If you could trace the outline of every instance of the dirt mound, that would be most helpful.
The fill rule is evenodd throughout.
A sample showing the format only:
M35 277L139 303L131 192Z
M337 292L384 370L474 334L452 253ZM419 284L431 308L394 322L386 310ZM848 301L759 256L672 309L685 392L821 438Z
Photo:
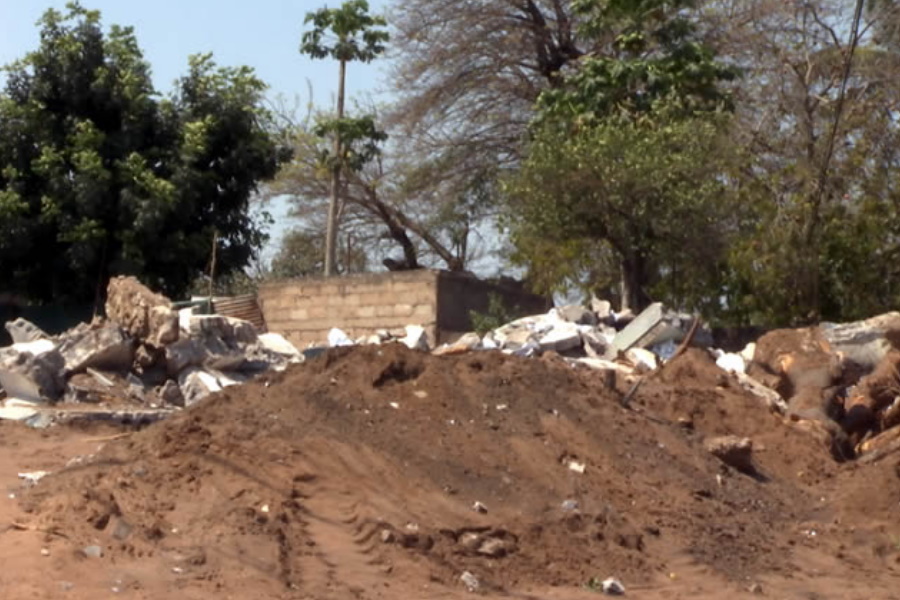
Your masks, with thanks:
M834 485L838 467L813 437L799 435L723 375L704 352L691 350L647 382L629 410L619 403L621 391L605 389L598 374L576 370L550 357L528 360L488 352L438 358L394 345L332 350L314 361L217 394L166 422L106 445L100 452L42 480L22 501L39 529L63 534L73 548L98 544L116 565L153 558L177 571L184 598L192 589L253 590L254 597L341 598L425 597L427 589L464 588L459 579L464 570L476 575L482 591L522 591L580 587L593 578L614 575L631 585L662 585L688 564L737 583L759 575L794 577L800 523L833 518L818 497L819 486ZM706 437L729 434L754 438L756 476L743 475L723 465L702 448Z

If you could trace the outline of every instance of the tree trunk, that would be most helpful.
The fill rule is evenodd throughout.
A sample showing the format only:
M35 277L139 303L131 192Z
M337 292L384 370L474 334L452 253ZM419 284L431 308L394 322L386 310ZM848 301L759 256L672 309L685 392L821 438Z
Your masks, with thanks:
M632 253L621 261L622 276L622 311L630 310L637 314L644 310L652 301L645 288L650 282L648 262L645 256L640 253Z
M333 151L335 163L332 170L331 193L328 210L328 216L326 228L326 246L324 266L324 276L331 276L335 274L336 260L336 250L338 219L338 196L340 188L340 179L342 164L342 146L339 127L335 131ZM337 116L338 120L342 119L344 114L344 102L346 61L340 60L338 97L337 102Z

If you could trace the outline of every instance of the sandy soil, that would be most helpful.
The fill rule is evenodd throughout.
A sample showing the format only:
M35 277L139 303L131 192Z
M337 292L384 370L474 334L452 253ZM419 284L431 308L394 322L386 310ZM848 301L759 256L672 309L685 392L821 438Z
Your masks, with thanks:
M701 350L691 350L644 384L629 409L618 402L629 384L622 380L610 391L595 372L574 370L558 358L520 359L487 352L437 358L395 346L332 350L320 359L224 392L164 422L136 431L64 426L42 432L0 422L0 565L0 598L317 599L471 598L460 576L468 570L480 582L475 594L490 598L573 599L598 597L589 582L616 576L633 598L900 598L900 452L870 464L836 463L822 442L784 423L725 376ZM754 442L756 472L747 475L726 467L703 449L706 437L723 434L749 436ZM18 472L51 470L37 485L27 486Z

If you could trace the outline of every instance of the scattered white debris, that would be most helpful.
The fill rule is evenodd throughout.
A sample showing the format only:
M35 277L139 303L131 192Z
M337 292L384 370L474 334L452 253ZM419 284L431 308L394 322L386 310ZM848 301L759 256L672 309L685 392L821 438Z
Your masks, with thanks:
M585 463L582 463L572 460L567 463L568 469L574 472L581 474L585 472L586 467Z
M474 592L478 590L480 585L479 581L475 575L468 571L464 571L460 577L460 579L467 588L469 592Z
M714 351L717 357L716 360L716 365L723 370L727 372L738 373L746 373L747 364L744 358L741 354L729 353L725 353L720 350Z
M475 501L472 507L474 511L482 514L486 514L488 511L487 506L482 503L479 501Z
M399 409L400 407L399 403L395 402L391 402L390 401L389 406L394 409Z
M608 578L602 582L601 587L604 594L611 595L625 595L625 589L622 583L618 580L614 578Z
M338 328L332 328L328 334L328 346L332 347L351 346L356 344L345 332Z
M49 474L49 471L39 470L38 471L26 472L22 472L18 473L18 477L26 481L30 485L35 485L44 477Z
M429 345L427 333L424 327L417 325L408 325L405 327L406 335L400 341L412 350L429 351Z

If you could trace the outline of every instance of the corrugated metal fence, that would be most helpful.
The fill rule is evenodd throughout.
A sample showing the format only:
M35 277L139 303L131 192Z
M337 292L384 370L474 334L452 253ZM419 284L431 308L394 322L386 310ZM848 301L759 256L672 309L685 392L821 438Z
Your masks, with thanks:
M225 297L213 297L213 313L221 315L242 319L251 322L261 331L266 331L266 324L255 295L241 295L243 296Z

